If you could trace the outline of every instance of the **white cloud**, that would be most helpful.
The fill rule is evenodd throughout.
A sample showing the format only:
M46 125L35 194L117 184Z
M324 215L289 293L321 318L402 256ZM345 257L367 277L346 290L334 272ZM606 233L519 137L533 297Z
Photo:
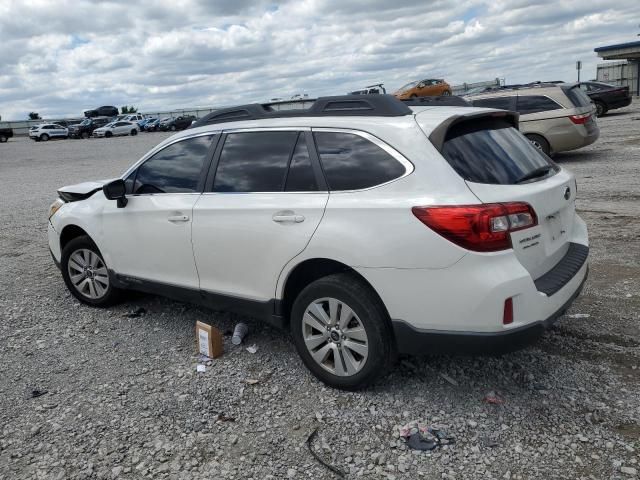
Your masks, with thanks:
M220 105L263 100L305 92L311 95L339 94L381 81L391 90L421 76L444 77L453 84L502 77L513 83L541 79L575 79L575 60L583 60L585 77L595 77L595 46L634 40L640 11L637 0L550 1L504 0L423 1L419 0L299 0L293 1L237 0L233 1L181 0L142 2L123 0L96 2L88 0L17 0L3 3L0 19L0 43L4 47L0 68L0 113L4 119L22 119L32 110L47 116L80 115L83 109L106 104L138 106L142 111L179 107Z

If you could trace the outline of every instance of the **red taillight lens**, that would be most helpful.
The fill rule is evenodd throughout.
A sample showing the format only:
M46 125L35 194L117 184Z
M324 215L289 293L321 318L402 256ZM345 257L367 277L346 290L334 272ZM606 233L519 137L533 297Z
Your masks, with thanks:
M440 235L458 245L469 250L481 252L499 251L511 248L511 242L509 233L537 225L537 217L533 209L529 204L521 202L511 203L451 206L413 207L412 212L423 223Z
M513 315L513 299L510 297L505 300L504 305L503 320L503 324L506 325L513 323L514 318Z
M584 124L590 119L591 115L590 112L589 114L573 115L569 116L569 119L575 124Z

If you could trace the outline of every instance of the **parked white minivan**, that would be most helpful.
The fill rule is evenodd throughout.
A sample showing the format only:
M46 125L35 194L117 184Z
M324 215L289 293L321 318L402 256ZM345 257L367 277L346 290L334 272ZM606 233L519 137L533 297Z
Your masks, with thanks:
M575 212L576 178L534 147L518 130L517 114L481 108L412 106L385 94L318 98L309 109L273 111L268 105L249 105L216 111L155 147L118 178L62 187L49 213L48 235L51 252L72 295L90 306L108 306L126 289L134 289L247 314L290 330L299 355L313 374L331 386L348 389L362 388L384 374L398 353L495 352L517 348L531 341L561 316L579 293L587 276L588 239L586 225Z

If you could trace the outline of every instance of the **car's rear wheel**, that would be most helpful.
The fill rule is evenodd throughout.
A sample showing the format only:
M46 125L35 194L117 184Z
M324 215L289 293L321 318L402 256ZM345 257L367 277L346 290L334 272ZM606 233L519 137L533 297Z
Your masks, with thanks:
M361 279L350 273L340 273L321 278L310 284L299 294L294 303L291 314L291 330L296 348L307 368L320 380L333 387L348 390L354 390L367 386L385 373L394 357L392 335L387 313L376 294Z
M410 98L413 99L417 98L417 95L416 94L412 94L411 93Z
M8 141L8 137L7 137L4 135L0 135L0 143L4 143Z
M113 135L111 131L108 131L105 133L105 137L109 138L113 136Z
M536 134L528 134L526 136L533 146L544 153L549 157L551 152L550 150L550 146L547 140L541 136Z
M136 134L138 133L136 129L132 129L130 133L131 135L132 136L138 135Z
M607 112L608 111L604 103L600 102L601 101L597 101L595 102L596 110L596 116L599 117L604 116Z
M176 126L174 125L173 124L170 128L171 131L176 131Z
M48 134L43 134L38 138L42 141L48 141L50 138Z
M66 285L69 290L77 299L86 304L98 307L103 307L113 304L119 297L122 292L111 284L106 264L99 250L93 241L87 236L80 236L70 241L62 250L61 263L61 270Z
M83 139L88 139L89 137L89 132L82 132L81 137Z

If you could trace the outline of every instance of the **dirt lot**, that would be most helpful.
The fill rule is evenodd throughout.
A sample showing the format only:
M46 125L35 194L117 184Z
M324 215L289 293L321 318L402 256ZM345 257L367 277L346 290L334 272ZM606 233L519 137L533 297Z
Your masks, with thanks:
M311 376L300 363L287 334L253 322L248 342L259 347L255 355L232 345L229 336L225 337L225 354L203 373L196 373L195 320L206 320L228 332L238 318L151 296L134 296L129 302L104 311L82 306L68 294L47 250L46 213L58 187L90 179L114 177L167 135L149 134L122 138L35 143L20 137L0 146L0 373L0 479L155 478L211 479L216 478L340 478L311 456L305 441L317 427L313 451L351 478L395 478L600 479L637 477L640 464L640 107L631 107L600 118L601 138L595 145L555 159L578 175L578 208L589 226L592 245L590 278L584 291L569 313L539 342L526 350L499 358L479 357L432 357L403 359L393 373L368 390L354 394L327 389ZM431 452L412 452L398 439L396 426L414 420L444 427L457 443ZM482 401L488 392L497 391L505 403L497 405ZM138 317L126 316L141 306L146 312Z

